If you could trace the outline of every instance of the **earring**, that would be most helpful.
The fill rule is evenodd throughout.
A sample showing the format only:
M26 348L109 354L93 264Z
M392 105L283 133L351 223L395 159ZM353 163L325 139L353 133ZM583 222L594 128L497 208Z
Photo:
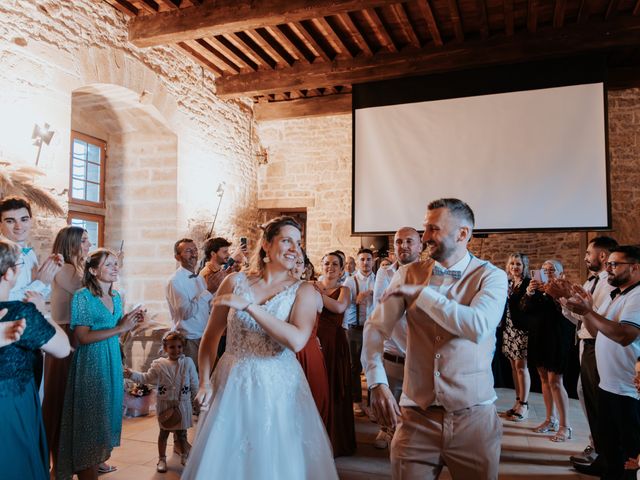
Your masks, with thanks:
M264 255L266 256L263 259L263 261L265 264L270 262L271 261L268 255Z

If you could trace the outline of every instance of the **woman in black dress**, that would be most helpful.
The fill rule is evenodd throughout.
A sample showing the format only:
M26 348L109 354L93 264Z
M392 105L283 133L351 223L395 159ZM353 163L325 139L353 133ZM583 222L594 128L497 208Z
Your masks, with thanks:
M569 424L568 411L568 396L563 384L563 375L567 370L570 345L572 338L573 325L562 314L560 305L544 292L545 283L534 278L530 282L522 299L521 305L525 312L530 313L529 322L529 342L528 353L529 363L536 367L541 381L543 397L546 409L546 418L544 422L533 430L538 433L558 432L550 439L555 442L563 442L572 438L572 430ZM562 264L555 260L547 260L542 265L542 272L549 280L559 276L563 270Z
M528 331L528 315L522 311L520 303L530 282L529 273L529 259L524 253L512 253L507 260L506 271L509 278L509 290L505 314L505 326L503 334L503 341L502 352L510 360L516 396L516 401L512 409L507 411L507 419L517 422L525 420L528 416L528 399L531 381L527 365Z

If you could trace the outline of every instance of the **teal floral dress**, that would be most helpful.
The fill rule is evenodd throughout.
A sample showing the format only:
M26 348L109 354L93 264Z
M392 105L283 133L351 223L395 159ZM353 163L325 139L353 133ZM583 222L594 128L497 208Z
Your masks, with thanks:
M0 322L6 322L25 318L26 328L19 341L4 347L0 348L0 423L0 439L2 443L0 450L0 478L8 480L49 480L49 464L48 451L39 398L34 379L34 362L41 358L35 353L54 336L55 330L40 313L33 304L20 301L0 302L0 309L6 308L8 312Z
M110 456L113 448L119 446L122 426L123 384L122 360L118 334L107 339L87 344L80 344L74 354L68 378L61 423L60 444L58 455L56 479L71 479L74 473L106 461ZM109 311L99 298L92 295L88 289L84 288L74 294L71 307L71 329L85 325L93 331L114 328L122 317L122 306L120 296L114 289L113 311Z

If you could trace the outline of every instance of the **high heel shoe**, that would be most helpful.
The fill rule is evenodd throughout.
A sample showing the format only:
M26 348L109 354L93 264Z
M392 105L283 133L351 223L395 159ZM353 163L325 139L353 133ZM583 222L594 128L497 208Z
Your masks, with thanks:
M570 440L572 437L572 428L568 426L562 426L560 427L559 427L558 431L555 435L551 437L551 441L556 442L565 442L566 440Z
M529 411L529 407L528 402L519 401L519 405L518 406L511 415L507 417L509 421L518 422L522 422L528 418Z
M533 432L540 433L557 432L559 427L559 423L558 419L552 417L547 419L541 424L537 427L533 429Z
M513 407L510 409L504 412L504 414L507 418L508 417L512 416L515 412L517 407L520 402L520 398L518 397L516 397L516 401Z

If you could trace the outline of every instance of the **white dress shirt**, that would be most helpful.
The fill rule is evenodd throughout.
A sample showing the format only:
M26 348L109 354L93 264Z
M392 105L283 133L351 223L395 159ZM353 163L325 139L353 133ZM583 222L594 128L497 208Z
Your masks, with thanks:
M384 351L396 356L405 357L406 353L407 335L407 322L405 313L401 319L395 326L389 338L384 340ZM393 277L398 268L397 262L394 262L391 266L380 268L376 274L376 278L374 286L373 301L374 311L378 305L383 294L390 284Z
M623 346L599 332L596 337L595 349L597 366L600 379L599 388L614 394L628 396L636 399L640 398L634 385L635 367L636 360L640 355L640 335L628 346ZM640 330L640 285L629 288L617 296L612 300L610 295L601 305L597 312L609 320L620 323L629 324Z
M356 303L357 292L361 293L369 290L373 291L375 282L375 275L372 271L366 278L358 269L354 275L347 277L344 283L345 287L349 288L351 301L345 312L343 323L343 328L348 328L353 325L364 325L367 318L369 318L374 308L373 300L372 296L367 298L365 304L358 307ZM356 282L358 287L356 290Z
M605 269L597 274L598 281L592 294L594 311L598 311L599 307L610 298L610 292L615 288L608 283L608 274ZM575 325L580 325L577 335L579 339L590 339L594 338L588 331L584 325L582 316L574 313L563 307L562 312L565 317ZM590 293L596 278L589 278L583 285L583 289Z
M45 301L49 296L52 288L39 280L32 280L33 271L39 269L38 260L34 250L30 249L27 253L22 253L19 261L24 261L24 265L21 266L16 283L9 293L9 301L19 301L24 300L27 291L32 291L40 293L45 297Z
M210 302L213 296L207 289L203 278L180 266L168 281L166 292L166 297L169 307L170 313L176 329L185 335L189 339L198 339L202 337L208 321L210 310Z

